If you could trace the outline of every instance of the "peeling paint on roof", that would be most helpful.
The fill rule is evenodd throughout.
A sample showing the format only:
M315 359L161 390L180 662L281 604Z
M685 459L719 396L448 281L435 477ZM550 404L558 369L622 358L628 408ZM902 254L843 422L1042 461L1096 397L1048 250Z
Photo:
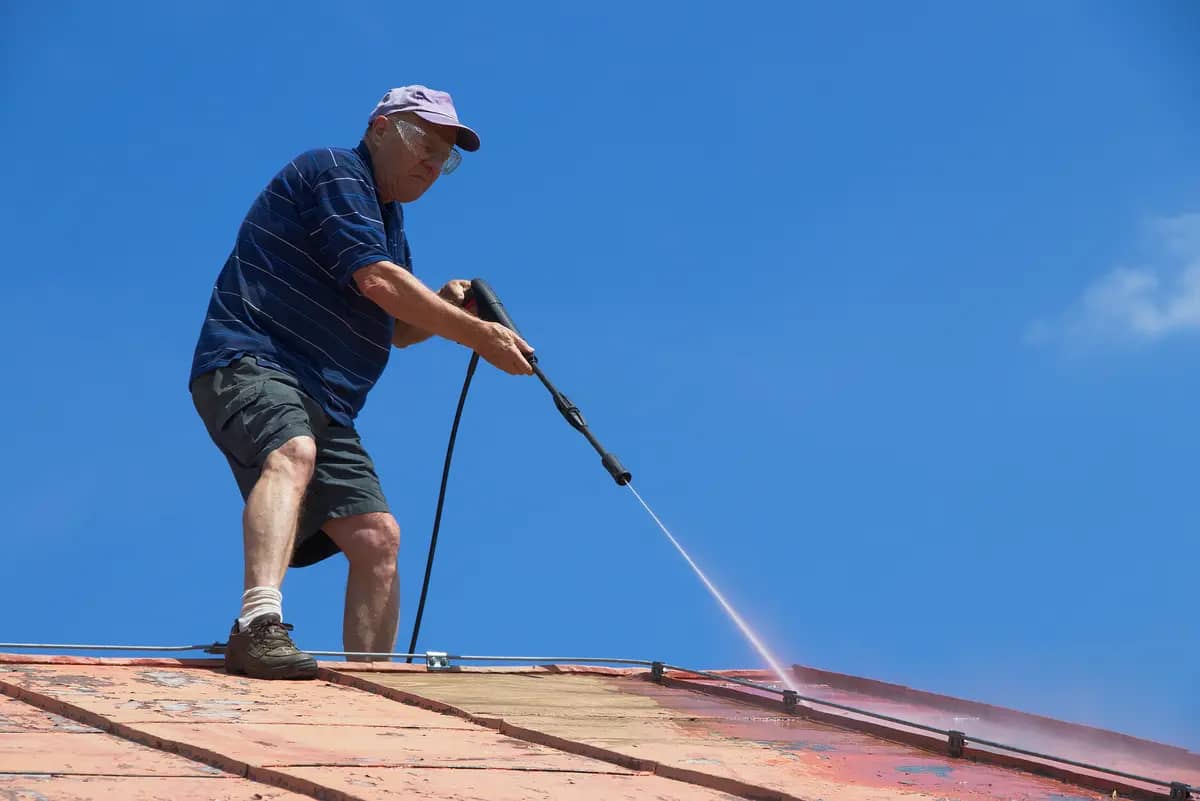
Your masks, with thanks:
M381 663L323 663L318 681L266 682L225 675L218 660L149 660L0 656L0 799L208 799L290 801L304 797L341 801L425 797L444 799L733 799L876 801L899 799L979 801L1059 801L1106 798L1113 788L1123 797L1165 798L1164 790L968 749L967 758L952 758L932 735L843 712L805 708L786 713L777 696L726 682L671 673L658 685L644 671L566 666L461 669L431 673L422 666ZM1022 735L1090 761L1116 760L1128 771L1200 784L1200 758L1182 749L876 682L797 668L801 694L943 727L956 720L965 729L1028 747ZM728 673L767 682L761 672Z
M155 798L182 801L301 801L305 796L263 786L216 768L104 733L100 729L84 725L0 695L0 798L17 801L80 801L84 799L118 798L124 801L148 801Z

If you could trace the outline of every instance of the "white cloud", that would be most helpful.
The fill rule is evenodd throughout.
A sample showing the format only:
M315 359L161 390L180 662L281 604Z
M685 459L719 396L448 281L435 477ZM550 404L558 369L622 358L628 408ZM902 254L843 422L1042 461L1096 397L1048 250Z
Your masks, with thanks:
M1150 226L1155 248L1161 254L1153 263L1132 267L1117 267L1093 282L1058 319L1037 321L1026 331L1026 341L1037 344L1054 343L1081 345L1108 342L1154 342L1176 334L1200 331L1200 214L1187 214L1157 220Z

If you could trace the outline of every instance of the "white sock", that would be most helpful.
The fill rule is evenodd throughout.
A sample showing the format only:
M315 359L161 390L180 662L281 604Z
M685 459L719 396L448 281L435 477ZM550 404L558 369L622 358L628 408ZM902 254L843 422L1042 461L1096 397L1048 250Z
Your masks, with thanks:
M242 598L242 610L238 619L239 631L247 630L251 621L264 614L275 613L282 619L282 595L279 589L267 586L257 586L244 591Z

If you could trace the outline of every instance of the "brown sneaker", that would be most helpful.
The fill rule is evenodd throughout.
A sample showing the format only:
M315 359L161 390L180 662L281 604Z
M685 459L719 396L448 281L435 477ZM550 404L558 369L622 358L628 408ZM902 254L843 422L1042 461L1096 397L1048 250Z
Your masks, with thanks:
M228 673L266 679L311 679L317 677L318 667L313 657L297 649L288 632L292 630L292 625L282 623L278 614L270 613L254 618L245 631L241 631L237 620L233 626L225 652L225 668Z

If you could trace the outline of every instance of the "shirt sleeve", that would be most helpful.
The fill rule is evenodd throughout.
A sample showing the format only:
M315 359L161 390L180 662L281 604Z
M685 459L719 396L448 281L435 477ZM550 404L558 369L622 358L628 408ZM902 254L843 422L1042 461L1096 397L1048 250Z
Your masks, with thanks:
M311 253L320 266L342 286L349 283L355 271L369 264L391 259L387 246L387 236L380 208L373 189L361 171L342 165L326 169L317 175L311 188L311 204L301 213L313 243Z

